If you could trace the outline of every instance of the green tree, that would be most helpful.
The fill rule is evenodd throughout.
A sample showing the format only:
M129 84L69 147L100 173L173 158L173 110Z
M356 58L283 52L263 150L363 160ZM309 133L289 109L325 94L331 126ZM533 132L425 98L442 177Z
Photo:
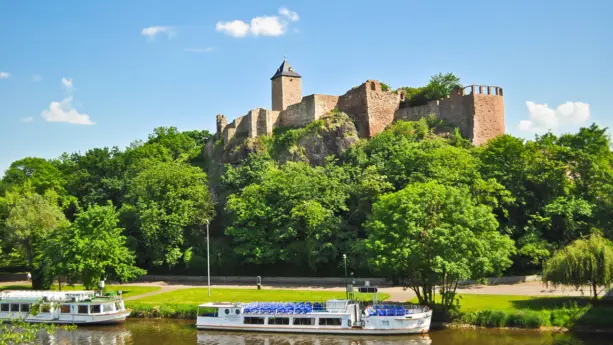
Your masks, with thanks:
M370 264L386 277L399 282L412 289L416 294L420 302L433 305L435 300L435 286L440 286L443 306L449 307L453 303L458 282L464 279L480 279L491 275L500 274L512 264L509 257L514 251L513 241L509 237L498 232L498 224L490 207L476 203L465 188L456 188L431 181L424 183L415 183L398 192L383 196L373 206L373 212L370 220L367 224L368 237L365 241L365 246L370 256Z
M554 286L565 285L573 286L578 289L586 285L590 286L594 300L598 300L598 286L606 286L608 289L613 281L613 243L597 234L592 234L588 238L575 240L574 242L555 253L553 257L543 265L543 281Z
M13 162L5 172L4 177L0 183L0 193L16 186L21 186L27 183L35 192L42 195L48 190L52 189L61 194L63 194L66 181L62 173L49 161L43 158L31 157L27 157Z
M124 283L146 273L146 271L134 266L135 256L126 246L126 237L122 235L122 229L118 226L119 222L118 212L110 202L105 206L94 205L78 214L72 225L67 229L60 229L50 237L39 259L47 274L54 276L66 275L73 281L82 281L86 289L94 289L100 280L112 280Z
M344 170L329 162L325 167L312 167L304 163L289 162L277 168L268 168L260 180L229 196L226 209L230 217L230 224L226 229L226 234L231 237L235 245L235 251L244 258L245 262L259 264L273 264L279 262L287 262L296 266L307 265L314 271L324 265L335 261L339 255L339 250L345 247L351 235L340 231L341 214L347 211L346 201L349 196L348 176Z
M450 95L455 87L461 87L460 79L452 73L439 73L433 76L432 76L429 82L426 86L426 90L425 95L427 99L432 100L436 100L445 98Z
M39 267L35 265L34 258L44 245L45 238L53 231L67 227L69 224L61 210L54 201L37 194L32 194L21 197L10 210L6 223L5 234L9 242L21 248L25 253L25 257L29 266L33 269L33 288L42 288L43 280Z
M151 264L158 266L165 264L169 267L176 265L181 258L183 252L184 238L186 231L192 230L201 231L207 219L211 220L214 216L214 203L206 184L207 176L202 170L184 163L176 162L159 162L152 165L141 172L132 180L129 189L131 205L123 211L134 212L140 233L138 235L143 242L146 261Z

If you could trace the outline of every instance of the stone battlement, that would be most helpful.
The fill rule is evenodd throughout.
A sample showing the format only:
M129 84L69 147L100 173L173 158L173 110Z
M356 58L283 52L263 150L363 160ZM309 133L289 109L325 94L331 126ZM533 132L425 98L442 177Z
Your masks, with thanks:
M430 102L426 105L411 107L404 107L405 95L401 89L397 92L383 91L380 82L376 80L369 80L339 96L316 94L301 97L301 78L285 60L272 79L272 90L273 110L258 108L250 110L246 115L236 118L230 124L224 115L217 114L217 137L224 140L224 146L228 145L235 137L254 137L272 134L275 127L302 127L328 114L334 109L344 112L354 121L360 137L367 138L379 133L396 120L406 120L415 121L432 114L458 128L463 135L477 145L483 144L493 137L504 134L504 112L503 89L497 86L473 85L457 88L446 98Z

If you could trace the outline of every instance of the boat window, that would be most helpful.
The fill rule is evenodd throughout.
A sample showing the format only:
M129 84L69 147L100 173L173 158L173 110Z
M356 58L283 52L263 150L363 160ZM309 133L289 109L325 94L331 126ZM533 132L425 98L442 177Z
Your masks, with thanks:
M294 318L293 323L295 325L315 325L315 319L313 318Z
M285 317L272 317L268 319L268 324L271 325L289 325L289 318Z
M89 312L89 310L88 305L79 305L78 308L78 314L88 314Z
M45 313L50 312L51 308L51 305L49 304L42 304L40 308L40 312L41 312Z
M244 320L244 324L264 324L265 318L263 317L245 317Z
M93 314L97 313L101 313L101 306L99 305L91 305L91 313Z
M103 312L113 312L113 304L104 304L103 307Z
M6 304L4 303L0 305L0 311L4 312L8 312L10 311L9 306L9 304Z
M340 326L342 323L340 318L319 318L319 325L332 326Z
M115 309L118 310L122 310L121 302L117 301L116 303L115 301Z
M230 314L230 310L229 309L225 309L224 312L227 316L228 315Z
M19 312L19 304L11 304L10 306L11 312Z
M61 305L60 310L61 313L64 314L69 314L71 311L70 305Z
M382 326L389 326L389 321L387 320L383 321L382 322Z
M218 315L218 308L206 307L200 307L198 311L198 316L205 317L217 317Z
M21 311L24 312L29 312L30 310L30 304L21 304Z

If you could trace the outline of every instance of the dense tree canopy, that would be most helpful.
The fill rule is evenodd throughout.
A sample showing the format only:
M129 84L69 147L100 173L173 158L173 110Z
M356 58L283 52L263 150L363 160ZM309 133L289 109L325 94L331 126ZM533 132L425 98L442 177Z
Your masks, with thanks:
M353 146L313 165L290 161L275 150L257 149L268 143L290 139L294 152L317 151L312 147L301 147L303 129L277 129L275 138L257 138L224 152L222 141L206 131L181 132L175 128L156 128L146 140L132 142L126 149L102 147L49 159L30 157L14 162L0 181L0 265L33 270L43 283L61 275L92 281L104 275L121 280L143 272L131 269L133 254L135 265L153 273L206 274L205 222L210 220L212 274L248 274L343 275L343 254L347 254L349 271L362 276L376 275L428 284L441 279L447 282L443 291L452 295L454 281L494 274L522 274L539 272L552 255L576 240L596 233L613 240L613 155L606 129L593 125L567 135L543 134L528 141L505 134L477 148L460 136L458 130L433 117L414 122L399 121L372 138L359 140ZM79 243L104 239L106 235L125 239L112 243L112 257L99 258L97 263L70 262L64 259L66 236L77 238ZM436 75L424 88L404 89L415 93L412 101L424 100L450 92L460 82L453 75ZM94 226L101 234L87 233L83 220L109 219ZM406 208L439 207L442 213L435 217L425 209L408 214ZM475 246L469 255L450 244L457 241ZM440 257L426 266L415 266L425 254ZM427 301L434 292L420 285L421 297ZM385 257L391 251L407 259L402 262L392 262L400 257ZM322 119L316 125L333 128ZM52 254L42 249L60 246ZM496 257L483 246L493 246ZM124 255L129 261L116 260Z
M171 267L177 264L183 254L184 234L187 230L197 229L205 224L207 219L213 219L214 211L212 199L206 184L206 174L199 168L180 162L161 162L152 165L141 172L133 179L129 187L129 194L130 204L124 207L125 212L134 212L143 242L146 257L146 261L158 266L164 264Z

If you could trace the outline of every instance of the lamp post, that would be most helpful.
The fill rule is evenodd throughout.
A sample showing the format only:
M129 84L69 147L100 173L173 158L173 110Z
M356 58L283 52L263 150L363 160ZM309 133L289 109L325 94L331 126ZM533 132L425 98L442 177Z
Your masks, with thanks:
M210 263L209 244L209 221L210 220L206 219L206 223L207 243L207 271L208 291L208 295L210 298L211 294L210 273Z
M343 254L344 264L345 281L346 289L346 297L348 300L347 281L347 255L345 254Z

